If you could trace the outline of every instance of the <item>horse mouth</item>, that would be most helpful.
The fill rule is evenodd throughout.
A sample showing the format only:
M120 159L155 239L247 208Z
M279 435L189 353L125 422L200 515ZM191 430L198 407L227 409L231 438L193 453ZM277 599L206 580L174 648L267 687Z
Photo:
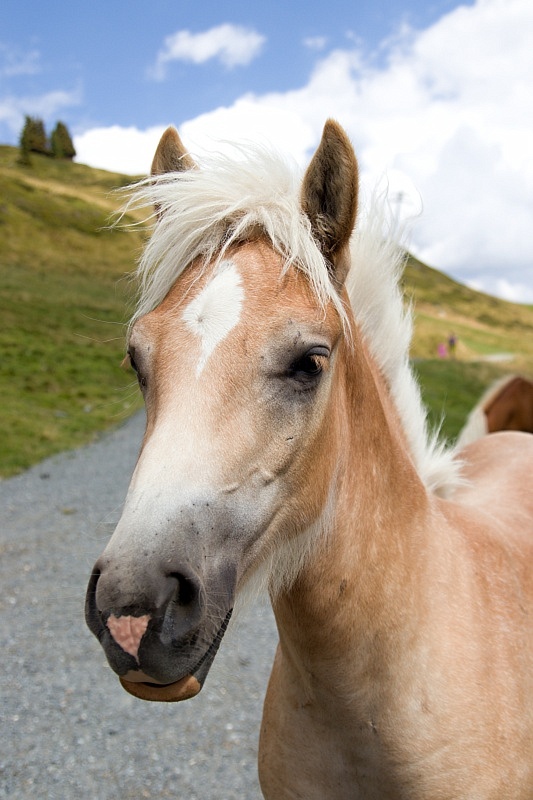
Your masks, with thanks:
M199 693L210 669L230 620L233 609L231 608L227 613L221 625L209 647L196 664L190 673L176 681L165 683L158 682L141 670L130 670L119 678L122 687L130 694L140 699L157 702L177 702L192 698Z
M199 693L202 687L197 678L193 675L188 675L177 681L169 684L158 684L151 681L135 680L126 679L143 673L128 673L123 677L118 677L123 688L129 693L139 699L158 702L177 702L189 699L193 697Z

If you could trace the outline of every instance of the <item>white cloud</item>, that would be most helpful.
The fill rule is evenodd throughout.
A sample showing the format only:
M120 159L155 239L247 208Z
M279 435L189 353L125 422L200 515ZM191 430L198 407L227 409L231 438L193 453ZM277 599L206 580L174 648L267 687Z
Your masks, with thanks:
M74 136L74 145L77 153L76 161L101 169L133 175L148 175L155 151L160 138L165 129L165 126L155 126L142 131L134 127L125 128L120 126L93 128L80 135Z
M475 290L490 294L515 303L520 303L533 304L533 287L520 283L512 283L504 278L495 279L491 277L479 276L478 278L465 281L466 285Z
M168 63L176 60L200 64L212 59L218 59L225 67L245 66L258 56L265 41L265 37L253 30L242 26L227 24L223 24L203 32L194 34L187 30L180 30L165 39L163 48L159 51L155 65L150 71L150 76L157 80L164 80Z
M422 203L423 212L412 228L412 249L428 262L459 277L507 297L530 299L533 289L533 163L531 148L533 129L533 94L530 90L530 77L533 73L533 4L528 0L479 0L472 6L458 8L424 31L404 29L383 48L381 67L366 59L358 47L333 51L318 61L306 86L290 91L256 95L249 93L227 108L219 108L180 125L185 140L193 150L207 145L208 135L231 140L266 138L304 164L319 139L325 118L335 116L347 129L355 145L364 182L369 187L387 173L392 196L402 193L401 214L410 213ZM148 164L153 151L143 159Z
M304 46L312 50L320 51L325 49L327 42L327 37L321 36L316 36L312 37L306 37L303 41Z
M39 51L35 49L28 51L22 52L18 49L6 44L0 43L0 76L6 78L11 78L26 75L35 75L41 71Z
M12 87L18 86L20 78L37 75L42 72L40 52L35 49L23 51L18 48L0 42L0 77L3 91L0 95L0 135L11 140L19 135L23 127L25 115L40 117L47 125L57 121L57 115L67 108L80 105L82 97L81 87L70 90L59 89L33 94L16 93Z
M50 122L62 109L81 104L81 90L68 91L64 90L56 90L39 95L14 97L9 95L0 98L0 121L6 124L14 134L18 134L22 129L25 115L41 118L46 122Z

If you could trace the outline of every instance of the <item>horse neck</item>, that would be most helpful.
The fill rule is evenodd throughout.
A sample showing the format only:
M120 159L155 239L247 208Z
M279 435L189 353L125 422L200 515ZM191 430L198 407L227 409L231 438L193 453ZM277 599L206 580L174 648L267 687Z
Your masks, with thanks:
M335 431L338 471L333 490L331 527L321 544L309 557L291 588L273 599L273 606L280 635L281 647L299 674L319 676L322 669L324 681L331 678L332 665L338 663L341 677L351 650L362 669L370 668L362 655L381 657L375 650L378 639L385 647L388 636L393 649L409 624L414 625L414 617L406 613L410 607L416 612L422 574L417 575L417 568L422 566L429 509L428 496L414 468L394 407L382 378L361 344L356 344L357 368L353 362L356 356L346 349L347 367L342 384L335 388L342 400L336 406ZM347 379L350 374L357 376L355 381Z

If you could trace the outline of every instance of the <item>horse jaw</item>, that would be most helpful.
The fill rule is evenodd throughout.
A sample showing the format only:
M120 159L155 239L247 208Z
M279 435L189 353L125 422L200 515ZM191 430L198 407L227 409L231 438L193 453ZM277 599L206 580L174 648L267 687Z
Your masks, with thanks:
M140 671L131 671L119 678L122 687L130 694L139 699L154 702L177 702L189 699L197 695L202 687L196 677L189 675L171 684L160 684Z

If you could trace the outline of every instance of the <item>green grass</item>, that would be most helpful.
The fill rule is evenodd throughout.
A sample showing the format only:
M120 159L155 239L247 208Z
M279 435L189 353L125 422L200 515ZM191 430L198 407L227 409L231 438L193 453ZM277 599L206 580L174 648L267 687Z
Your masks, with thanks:
M485 388L502 376L502 369L489 363L477 362L464 362L456 360L428 359L414 362L414 368L422 388L424 400L429 410L428 419L432 429L440 429L441 437L451 442L455 440L463 426L468 413L476 405Z
M112 189L124 183L124 178L77 165L32 155L33 167L28 169L17 166L14 148L0 148L0 180L3 188L0 204L0 325L2 412L0 419L0 476L14 474L44 457L87 442L140 406L131 374L119 369L124 347L124 323L131 291L125 275L130 271L141 246L140 235L108 229L109 212L117 200L109 197Z
M108 229L110 216L121 202L112 192L130 181L129 177L32 154L32 166L21 167L16 148L0 146L0 327L2 410L0 417L0 476L12 475L50 455L88 442L141 406L140 397L131 374L120 369L124 348L124 325L130 308L131 292L126 275L130 273L142 247L142 233ZM505 370L521 371L533 376L533 308L503 302L472 291L410 257L404 279L406 294L415 301L415 333L412 352L434 426L443 421L443 433L453 439L484 389ZM453 330L458 336L457 361L435 359L437 346ZM513 360L501 366L482 360L497 353L512 353Z
M414 303L415 330L411 352L422 389L424 400L429 410L429 421L433 428L441 428L443 437L453 441L461 429L469 412L489 385L508 372L519 372L533 377L533 307L509 303L471 290L438 271L409 256L403 279L405 293ZM455 360L436 358L439 342L446 342L452 332L459 338ZM490 358L506 355L506 360L492 363Z

